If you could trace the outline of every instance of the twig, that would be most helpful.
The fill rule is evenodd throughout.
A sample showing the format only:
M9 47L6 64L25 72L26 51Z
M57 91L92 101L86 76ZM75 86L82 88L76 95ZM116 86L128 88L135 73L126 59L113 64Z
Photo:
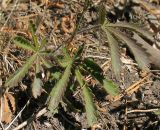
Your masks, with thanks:
M138 82L135 83L126 89L125 92L124 92L125 94L121 94L115 97L114 97L114 102L122 98L125 94L128 94L129 95L129 94L132 94L135 90L137 90L138 88L144 84L142 82L145 81L147 78L151 76L151 73L150 73L142 79L139 80ZM134 89L134 91L132 91ZM148 83L148 82L147 83ZM141 84L142 84L142 85ZM138 86L138 87L137 87ZM130 92L131 91L131 92ZM132 93L131 93L132 92Z
M154 109L150 109L146 110L132 110L127 112L127 114L132 113L142 113L153 112L158 110L158 108Z
M30 98L21 110L17 115L12 121L5 129L6 130L8 130L10 127L19 116L21 113L22 115L22 113L26 107L30 102Z
M9 15L7 19L1 28L0 31L2 31L4 27L5 27L9 20L13 12L16 7L19 0L16 0L14 5L12 9L10 14Z
M31 122L35 119L41 116L47 112L46 106L45 108L44 108L35 115L37 116L33 116L28 119L15 128L12 130L17 130L21 129L25 126Z
M2 121L2 113L3 109L2 111L3 108L2 97L0 101L1 106L0 115L0 124L2 128L2 130L4 130L4 127Z

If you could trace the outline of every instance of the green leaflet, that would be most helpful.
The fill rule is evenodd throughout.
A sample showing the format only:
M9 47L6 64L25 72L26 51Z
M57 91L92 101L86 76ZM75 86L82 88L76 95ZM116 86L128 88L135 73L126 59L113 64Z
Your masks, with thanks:
M158 111L154 111L155 114L159 116L160 114L160 109L156 110Z
M129 38L124 34L116 29L109 27L108 26L108 30L115 35L115 36L124 41L132 52L135 58L135 59L137 62L139 66L142 70L149 71L149 65L150 67L149 63L149 60L147 55L144 50L137 45L136 42L135 42L131 39Z
M153 33L150 32L144 29L143 28L142 26L138 26L138 25L125 22L120 22L118 23L113 23L115 24L111 23L110 23L105 26L110 27L118 27L130 29L139 33L143 36L144 36L148 39L152 41L154 41Z
M61 66L65 68L69 63L71 59L71 58L66 56L58 55L56 58L58 62L60 65Z
M48 43L46 38L43 38L41 42L40 50L41 48L42 50L44 46Z
M37 29L36 24L33 23L33 21L29 21L29 28L28 28L31 33L34 34L35 34Z
M99 69L95 69L95 66L99 66L97 64L92 61L90 61L89 64L86 62L84 62L85 64L84 68L96 79L99 81L99 82L103 87L106 91L108 93L113 96L118 95L119 93L119 91L117 86L112 83L114 82L109 81L106 79L105 78L102 72L104 71L100 71L100 68L101 67L96 67L99 68Z
M103 79L103 84L102 82L103 87L110 95L115 96L119 95L119 91L117 87L113 82L106 79Z
M84 44L80 46L77 52L74 57L74 60L78 59L78 57L79 59L82 53L84 48Z
M65 91L66 91L67 84L69 80L71 72L71 70L73 62L72 59L66 68L62 77L61 78L56 84L51 91L49 95L50 99L49 98L48 108L52 114L53 113L54 113L60 102L63 96Z
M99 65L95 63L92 59L89 58L85 58L83 62L84 62L86 66L90 69L92 69L92 71L99 73L103 73L103 71Z
M96 122L97 124L97 115L94 103L93 102L92 93L91 91L83 79L81 74L79 70L77 70L75 71L76 77L82 89L82 91L85 103L85 108L87 116L87 120L90 127L92 127Z
M107 38L108 40L109 46L111 50L110 49L111 53L110 51L111 55L112 67L116 77L119 78L120 78L121 63L120 59L119 48L117 40L110 34L110 31L109 33L106 29L105 32L107 34Z
M71 59L70 55L68 54L70 53L68 53L66 48L63 48L63 55L59 55L57 56L57 60L60 65L65 68L69 63Z
M16 36L13 40L14 43L18 46L24 49L26 49L32 51L36 51L35 47L32 45L31 45L30 41L29 41L26 39L20 36Z
M42 62L47 68L51 68L53 66L49 61L44 58L46 57L43 57L40 53L41 56L40 57Z
M103 25L106 17L106 10L104 5L102 3L99 7L99 12L97 13L99 13L98 17L99 15L98 23L102 25Z
M37 50L41 47L38 46L40 46L38 41L38 37L36 35L37 26L31 21L29 23L29 29L31 33L32 37L36 50Z
M17 85L20 80L24 77L28 70L31 66L35 60L37 56L37 53L35 54L29 58L25 64L26 65L22 65L24 66L18 70L12 75L9 77L5 83L5 86L8 87L12 87Z

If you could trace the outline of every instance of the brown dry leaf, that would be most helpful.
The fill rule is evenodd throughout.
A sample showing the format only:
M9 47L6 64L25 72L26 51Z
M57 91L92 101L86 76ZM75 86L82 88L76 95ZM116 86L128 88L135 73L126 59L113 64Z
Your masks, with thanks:
M6 96L11 105L12 109L11 107L13 114L15 112L16 108L15 98L10 94L12 93L6 93Z
M130 95L137 91L139 88L145 84L144 81L148 79L151 75L151 73L147 73L149 74L145 74L147 75L141 79L137 82L133 84L124 91L123 94L119 94L118 96L114 97L113 101L115 102L116 101L120 100L123 96L128 95Z
M60 8L64 8L64 3L60 2L53 2L49 1L47 5L49 6L47 7L53 7Z
M73 53L74 55L77 51L76 43L74 42L70 42L67 47L67 48L70 52L73 57Z
M15 98L9 93L5 93L3 97L1 98L0 107L0 113L1 121L6 123L10 123L12 119L13 114L12 111L15 112ZM11 104L12 110L10 107L9 102ZM2 116L1 114L2 112Z
M48 5L49 1L50 0L40 0L43 5Z
M2 112L1 111L2 115L3 116L0 115L2 117L1 121L6 123L10 123L12 118L12 114L9 108L9 106L6 96L4 95L1 101L2 101L1 104L1 108L3 109L0 109Z
M73 21L73 17L71 16L72 17L66 16L65 15L62 19L62 21L61 25L62 29L64 32L65 33L72 33L74 31L75 27L75 25Z

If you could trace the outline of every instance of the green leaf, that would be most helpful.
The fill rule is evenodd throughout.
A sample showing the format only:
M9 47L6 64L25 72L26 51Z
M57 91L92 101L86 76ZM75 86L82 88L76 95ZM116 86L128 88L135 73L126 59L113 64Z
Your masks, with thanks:
M51 91L49 97L48 109L49 109L51 113L54 113L60 102L62 98L63 97L66 90L67 84L69 80L71 72L72 65L73 61L70 61L70 62L66 68L62 77L61 78L56 84Z
M160 116L160 109L156 110L158 111L154 111L155 114Z
M16 71L14 74L9 77L5 83L5 86L8 87L12 87L17 85L19 81L23 80L22 79L28 71L29 68L31 67L37 56L37 52L36 54L32 55L23 66L23 67Z
M38 37L36 35L37 26L31 21L29 23L29 29L31 33L34 44L36 48L37 51L40 47L38 40Z
M90 69L93 71L100 73L103 73L103 71L100 66L91 59L89 58L85 58L84 61L85 65Z
M42 56L40 56L42 62L47 68L51 68L53 65L47 60Z
M143 27L136 24L124 22L120 22L116 23L112 24L114 23L107 24L108 27L120 27L130 29L139 33L143 36L145 36L145 38L150 39L148 40L154 41L154 37L153 36L154 34L143 28Z
M70 63L71 59L70 57L65 57L61 55L58 55L56 58L58 62L60 65L61 66L64 68Z
M41 44L41 48L40 46L41 49L48 43L46 38L43 38Z
M65 68L71 61L71 58L66 48L63 48L63 55L59 55L56 57L58 62L61 66Z
M93 102L92 93L91 91L83 79L83 78L79 70L77 70L75 71L77 79L82 89L82 91L85 103L85 108L87 116L87 121L90 127L92 127L96 122L97 124L97 115L94 103Z
M26 39L20 36L16 36L13 40L14 43L18 46L24 49L31 50L29 51L34 51L35 53L35 49L33 45L31 45L30 41L29 41Z
M109 45L111 51L111 55L112 67L116 77L119 78L120 78L121 63L120 59L119 48L117 40L106 30L105 32L106 32Z
M80 57L83 51L84 47L84 45L81 45L76 53L74 57L74 59L76 59Z
M84 59L84 60L82 65L84 69L84 70L88 71L90 74L100 82L102 82L103 77L104 78L103 74L103 70L100 68L98 64L97 64L92 60L88 58Z
M60 79L60 78L62 74L62 73L58 71L54 71L56 72L51 73L52 79L58 79L56 80Z
M103 79L102 87L103 85L103 87L110 95L115 96L119 95L119 91L118 88L113 82L106 79Z
M106 17L106 10L104 5L102 3L99 7L99 11L98 14L99 12L99 16L98 23L102 25L103 25Z
M33 22L34 21L29 21L29 28L28 28L31 33L34 34L36 33L37 27Z
M140 68L145 71L149 71L150 70L149 67L150 66L148 57L144 50L137 45L135 41L134 41L130 38L129 38L124 34L118 30L117 29L109 28L108 26L108 30L117 37L125 42L133 54L135 58L135 59L137 62Z
M89 60L89 61L88 63L84 62L86 66L83 66L85 70L87 70L93 77L99 81L99 82L108 93L114 96L117 95L118 95L119 92L118 87L114 85L111 81L109 81L106 79L105 78L103 74L103 70L99 67L98 66L97 64ZM98 69L95 69L96 68Z

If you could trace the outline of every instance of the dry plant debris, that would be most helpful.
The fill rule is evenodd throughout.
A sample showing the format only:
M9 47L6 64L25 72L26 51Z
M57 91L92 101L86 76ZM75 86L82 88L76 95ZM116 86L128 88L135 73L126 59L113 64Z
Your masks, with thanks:
M0 117L0 128L7 130L11 129L15 130L22 129L82 129L89 128L93 130L99 129L106 130L129 130L148 129L159 130L160 120L159 116L160 106L160 91L159 87L160 81L160 64L160 39L159 33L160 27L160 0L112 0L110 1L104 0L26 0L0 0L0 87ZM25 73L16 71L21 67ZM30 28L30 22L37 23ZM7 85L8 77L12 79ZM30 63L26 64L27 60L31 58ZM146 71L141 74L141 69ZM18 73L18 78L13 76ZM80 49L83 45L83 51Z
M2 112L2 116L0 113L1 120L1 122L10 123L12 119L14 112L15 114L16 106L15 99L11 93L7 93L7 91L0 99L1 99L0 102L1 100L0 105L0 112L1 114Z

